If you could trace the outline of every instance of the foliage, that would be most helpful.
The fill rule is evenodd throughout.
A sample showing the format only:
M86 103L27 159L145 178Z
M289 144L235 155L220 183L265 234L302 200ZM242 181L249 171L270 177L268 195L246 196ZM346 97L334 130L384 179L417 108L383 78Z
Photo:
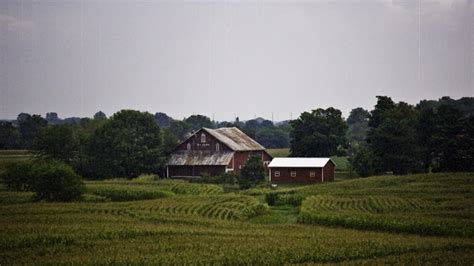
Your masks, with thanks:
M107 117L105 113L101 111L97 111L99 112L95 113L93 118L95 119L93 120L100 120L107 119Z
M458 107L446 104L438 105L436 109L428 108L421 109L420 120L417 128L419 136L419 141L422 146L424 168L427 169L432 165L434 171L474 171L474 115L466 117Z
M189 124L185 121L174 120L170 122L170 126L169 128L170 130L179 141L182 141L186 139L186 137L188 137L191 132L192 129L190 124Z
M418 114L414 107L402 102L395 104L387 97L378 97L378 102L375 108L371 113L369 123L370 129L368 135L368 142L372 151L374 171L379 174L391 171L395 174L406 174L410 172L416 172L421 169L420 156L420 149L417 140L416 127L418 119Z
M16 149L20 148L20 133L19 129L13 126L11 122L0 122L0 149Z
M359 145L365 143L367 135L368 127L368 122L370 114L368 111L362 108L358 107L351 110L350 114L347 120L348 127L347 136L349 143L349 154L352 155Z
M102 127L97 129L91 139L89 149L91 162L95 177L100 178L107 178L115 176L125 176L129 178L133 178L138 176L142 173L153 173L158 171L163 165L166 159L162 157L160 128L156 125L153 115L131 110L123 110L113 115Z
M73 160L77 158L78 154L77 153L79 149L78 145L79 145L78 141L74 134L72 127L68 125L53 125L42 129L39 133L35 140L33 144L33 148L37 154L43 157L51 159L56 159L71 164Z
M170 127L170 124L172 120L173 119L166 114L167 113L157 112L154 116L156 122L160 128L166 128Z
M362 177L366 177L370 176L374 174L373 157L373 155L371 149L366 145L361 145L355 152L354 156L350 159L350 163L352 168L358 175Z
M22 148L27 149L31 148L34 140L42 128L47 127L47 121L40 116L36 115L31 116L31 115L24 113L19 114L17 119L19 126L20 132L21 134Z
M255 140L262 145L267 148L281 148L288 147L289 145L289 132L280 127L266 127L268 128L263 128L256 132L255 136Z
M239 175L234 172L226 172L220 176L220 183L223 184L227 184L231 185L236 184L238 183Z
M39 200L60 201L70 201L78 199L84 191L84 186L81 177L76 174L70 166L58 161L53 161L51 162L42 162L34 165L31 175L30 180L32 180L32 189L35 193L35 198Z
M201 115L192 115L185 119L185 122L189 124L191 128L192 132L196 131L204 127L209 128L213 128L215 127L213 122L209 119L211 118Z
M9 190L18 191L29 191L32 189L33 177L33 163L30 161L26 161L22 162L17 162L7 165L5 171L1 176L1 178L6 186Z
M342 117L341 111L333 108L329 108L327 109L320 109L314 110L310 113L306 112L302 113L297 120L290 121L292 128L290 135L291 141L291 155L297 157L329 157L333 155L341 155L341 151L340 147L346 147L346 134L347 126Z
M161 131L162 133L162 144L163 148L162 149L163 153L165 156L169 156L176 147L178 144L178 140L168 127L166 128Z
M260 157L256 156L251 156L243 167L240 171L240 175L238 180L240 188L246 189L256 185L261 182L265 180L265 171Z

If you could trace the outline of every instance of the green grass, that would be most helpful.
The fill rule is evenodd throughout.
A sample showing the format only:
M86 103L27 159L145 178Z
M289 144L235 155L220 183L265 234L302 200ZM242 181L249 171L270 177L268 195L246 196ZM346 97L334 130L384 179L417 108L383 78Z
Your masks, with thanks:
M0 184L0 264L163 264L319 264L323 263L346 264L403 264L470 265L474 262L473 211L474 174L438 174L434 175L386 176L346 180L318 185L269 188L257 188L235 193L225 193L221 187L214 185L195 184L172 180L151 181L148 177L139 182L127 180L85 182L88 192L79 202L65 203L32 202L30 193L6 191ZM268 193L276 193L278 201L277 206L267 206L264 199ZM167 197L142 196L165 191ZM110 195L102 191L113 191Z

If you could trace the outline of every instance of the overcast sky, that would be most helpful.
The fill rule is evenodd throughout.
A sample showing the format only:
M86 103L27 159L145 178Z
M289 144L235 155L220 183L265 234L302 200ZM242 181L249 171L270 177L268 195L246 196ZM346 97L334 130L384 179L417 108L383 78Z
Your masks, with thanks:
M414 104L423 99L437 99L446 95L456 98L474 95L474 4L468 0L450 1L383 0L259 1L141 1L91 0L78 1L0 0L0 118L15 118L19 112L42 114L53 111L63 118L71 116L91 116L99 109L110 115L121 109L135 109L154 113L160 111L179 119L194 114L203 114L218 120L233 120L236 114L243 120L260 116L270 119L273 112L275 121L297 117L303 111L332 106L341 110L346 117L351 109L359 106L370 109L375 105L377 95L387 95L398 101L404 101Z

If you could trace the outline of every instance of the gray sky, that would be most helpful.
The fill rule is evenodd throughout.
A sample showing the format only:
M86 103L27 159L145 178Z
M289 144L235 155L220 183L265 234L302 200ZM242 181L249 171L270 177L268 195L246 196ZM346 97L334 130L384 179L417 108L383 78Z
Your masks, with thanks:
M398 101L405 101L414 104L423 99L436 99L446 95L456 98L474 95L474 4L468 0L417 1L413 0L303 1L142 1L92 0L77 1L1 0L0 5L0 118L14 118L21 112L44 114L55 110L61 117L76 116L91 116L100 109L108 115L125 108L153 112L165 112L176 118L202 113L217 120L233 120L235 115L248 120L255 115L280 120L295 118L303 111L332 106L342 110L346 117L351 109L360 106L371 110L377 95L387 95Z

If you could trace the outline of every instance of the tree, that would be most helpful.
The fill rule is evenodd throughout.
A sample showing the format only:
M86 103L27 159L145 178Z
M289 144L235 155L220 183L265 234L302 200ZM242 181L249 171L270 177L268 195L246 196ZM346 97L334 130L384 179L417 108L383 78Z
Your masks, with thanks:
M171 116L170 118L166 113L157 112L154 116L156 121L160 128L167 128L169 127L172 120Z
M251 156L248 160L247 162L242 168L240 172L239 180L239 186L244 189L250 188L250 187L254 186L260 182L263 181L265 176L263 164L260 157L256 156Z
M350 163L352 168L359 176L364 177L370 176L374 174L373 163L373 155L371 150L367 145L363 144L358 147L355 151L353 156L349 160Z
M176 147L178 144L178 140L168 127L160 132L162 132L162 146L163 146L162 150L164 154L164 155L168 157Z
M162 157L161 148L161 140L160 129L155 122L153 115L132 110L123 110L113 115L101 128L99 128L95 131L90 141L89 147L90 161L94 170L94 174L96 178L107 178L121 176L132 178L136 177L143 173L156 173L163 165L165 159Z
M177 139L181 141L185 139L188 137L191 131L191 125L184 121L174 120L170 122L170 126L169 128L171 132L175 135Z
M339 153L338 149L346 147L346 135L347 125L343 119L340 111L331 107L327 109L321 109L313 110L311 113L307 112L302 113L298 119L290 121L292 128L290 133L291 145L290 150L292 156L313 157L323 156L328 157Z
M8 189L18 191L34 191L36 200L63 201L70 201L78 199L81 196L85 189L84 185L80 176L76 174L70 166L58 161L28 161L24 162L20 162L9 165L2 177Z
M258 131L257 132L255 138L256 141L264 146L264 147L269 148L285 148L289 147L289 133L284 130L283 128L277 127L271 127L269 128L263 128Z
M95 113L93 118L95 119L93 120L98 120L107 119L107 117L105 113L101 111L100 111L96 113Z
M2 181L6 185L7 189L15 191L30 191L32 186L32 173L33 166L32 162L28 161L17 162L10 164L5 167L5 172L1 176Z
M85 190L81 177L74 172L71 166L58 161L54 161L50 162L37 163L33 168L31 181L33 179L32 189L35 193L35 198L38 200L61 201L70 201L78 199Z
M391 170L394 174L403 175L412 172L420 171L421 167L420 150L417 139L416 128L418 120L418 113L414 107L402 102L386 108L386 102L390 103L391 99L387 97L379 97L379 102L376 106L369 121L370 128L367 139L373 155L374 173L384 173ZM384 110L378 110L379 106ZM376 118L376 122L371 120Z
M0 149L19 149L20 147L20 132L18 128L14 127L12 123L3 121L1 122L0 123Z
M22 146L25 149L31 149L32 145L35 138L42 128L45 128L47 125L47 121L37 114L32 116L28 114L22 113L18 115L17 120L19 124Z
M77 158L79 147L78 141L74 135L73 131L72 126L68 125L54 125L42 129L38 135L35 139L33 143L33 148L36 152L39 155L46 158L59 160L64 162L70 164Z
M348 130L347 134L349 142L349 154L353 154L357 147L364 143L366 140L368 128L368 122L370 114L367 110L359 107L351 110L350 114L347 120Z
M211 118L201 115L193 115L184 120L187 123L191 126L191 129L193 132L198 130L204 127L209 128L214 128L214 123L209 119Z

